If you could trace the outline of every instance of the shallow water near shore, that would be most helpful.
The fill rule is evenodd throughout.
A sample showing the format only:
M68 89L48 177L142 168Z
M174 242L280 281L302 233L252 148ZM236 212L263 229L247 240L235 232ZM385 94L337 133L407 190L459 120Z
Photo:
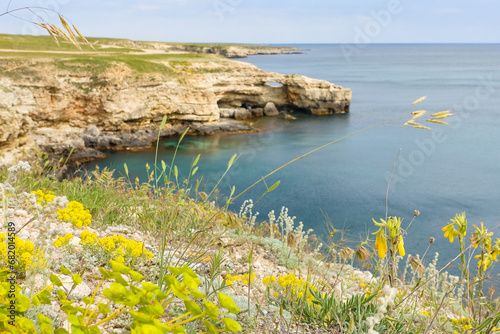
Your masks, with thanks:
M328 233L324 222L329 221L338 229L345 229L349 240L353 244L365 239L375 229L371 219L385 217L387 184L396 159L399 154L388 197L388 214L404 217L405 224L411 222L415 208L422 212L409 230L405 241L408 254L424 254L430 237L436 237L426 261L430 262L436 251L440 253L440 266L458 254L458 243L450 245L441 230L455 214L466 211L470 229L481 222L491 229L500 224L500 79L500 45L372 45L359 49L359 53L346 58L340 45L293 45L307 50L304 54L256 56L243 60L252 63L265 70L283 73L293 73L330 81L353 90L351 114L315 116L295 113L296 121L273 118L256 119L253 124L261 132L238 134L219 134L203 137L186 137L181 144L175 163L185 178L196 155L201 154L197 176L202 177L206 185L204 191L208 193L227 167L227 163L233 154L242 154L219 188L222 194L229 194L231 185L236 186L236 195L264 175L293 159L317 147L380 122L401 117L406 121L410 112L420 109L436 112L451 109L454 115L447 126L429 123L434 130L428 131L399 126L405 121L398 120L371 129L327 147L281 170L266 181L268 186L281 179L280 186L261 200L253 210L260 212L257 221L266 220L268 211L275 210L277 216L282 206L288 207L290 214L320 235ZM108 152L108 158L85 165L85 169L108 166L123 174L123 163L127 163L131 177L146 180L145 163L154 164L154 150L141 152ZM159 161L171 162L178 138L169 138L160 142ZM258 199L266 188L262 183L246 194L231 207L238 212L244 199ZM411 102L424 95L428 98L418 106L412 106ZM495 237L500 237L500 228L495 231ZM492 272L500 274L499 265Z

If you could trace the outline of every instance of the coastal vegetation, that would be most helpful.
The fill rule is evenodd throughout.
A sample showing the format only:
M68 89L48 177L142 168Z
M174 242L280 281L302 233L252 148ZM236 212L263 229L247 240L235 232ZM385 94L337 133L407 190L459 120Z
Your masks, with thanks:
M404 225L400 218L390 216L373 219L376 231L356 247L347 247L335 229L325 239L319 239L296 223L284 207L277 217L272 211L265 220L258 219L251 200L245 202L238 214L228 211L221 198L216 198L217 186L208 193L202 191L196 178L199 156L192 161L187 180L181 180L175 162L156 161L154 166L145 165L148 182L131 179L125 164L125 175L115 176L113 171L103 169L59 181L58 170L41 154L37 162L30 164L22 161L0 172L4 231L15 231L16 267L16 328L9 325L9 306L13 300L8 294L12 280L3 282L0 291L0 325L3 331L13 332L68 333L167 333L260 332L265 333L495 333L500 325L500 302L495 297L495 286L488 284L490 270L500 254L500 239L481 224L469 224L465 213L457 214L443 229L442 237L458 244L456 257L441 269L437 267L438 255L406 256L404 240L412 235L410 227L421 213L415 210L412 222ZM4 280L10 276L8 246L10 237L3 233L1 276ZM430 129L419 122L427 112L417 110L405 124L418 129ZM453 114L446 111L432 114L428 120L441 120ZM460 267L461 276L452 276L446 271L454 264ZM238 156L233 156L221 178L231 169ZM279 182L268 187L264 195L278 189ZM234 188L225 203L229 203L237 197Z
M216 51L221 50L227 50L231 47L242 49L246 52L258 52L270 49L261 46L245 45L197 44L150 42L141 42L122 39L102 38L87 38L92 47L84 43L80 43L81 51L77 50L73 43L67 40L61 40L58 45L53 42L51 36L8 35L0 34L0 47L2 51L0 65L0 71L5 75L18 75L29 68L46 64L48 59L55 63L57 68L72 71L83 71L91 67L93 73L98 74L117 63L121 63L138 73L156 73L166 76L181 77L187 73L176 71L172 68L179 64L190 65L188 60L193 60L198 63L203 62L215 62L223 65L228 63L227 59ZM276 52L287 52L290 48L270 48Z
M60 178L65 159L54 165L43 152L32 164L22 161L0 171L2 230L0 237L0 326L1 332L22 333L207 333L230 332L286 333L495 333L500 326L500 302L495 297L494 285L488 285L490 270L500 254L500 240L482 224L469 224L465 213L457 214L443 229L443 238L458 243L456 257L441 269L437 267L438 255L406 256L405 239L412 235L410 227L421 213L415 210L411 223L405 225L398 216L374 217L375 233L355 247L347 247L335 229L322 239L307 231L283 207L278 216L272 211L264 221L253 212L254 201L246 200L238 214L227 210L228 204L245 193L235 194L234 187L228 198L217 198L217 185L209 193L202 191L196 178L199 156L194 158L186 180L181 180L175 162L156 161L153 166L145 165L148 181L131 180L125 164L125 174L119 176L105 168L67 179ZM189 68L194 61L226 62L222 56L196 53L145 53L140 45L121 40L89 39L98 52L85 57L69 50L70 44L57 49L64 52L3 52L2 70L5 75L31 75L30 67L48 58L61 70L99 73L120 62L136 74L155 73L170 77L189 75L197 70ZM421 120L426 111L414 111L405 125L424 130L430 130ZM444 111L430 115L429 123L445 124L451 113ZM88 91L107 83L96 78L80 89ZM453 264L460 266L460 276L452 276L446 271ZM24 37L19 39L18 50L26 49L32 41ZM278 182L269 186L263 196L280 188ZM233 156L221 178L231 169L238 156ZM51 51L45 49L34 42L30 50ZM229 46L197 46L226 50ZM216 69L199 69L203 74ZM1 45L11 45L6 38ZM158 132L165 126L165 117Z

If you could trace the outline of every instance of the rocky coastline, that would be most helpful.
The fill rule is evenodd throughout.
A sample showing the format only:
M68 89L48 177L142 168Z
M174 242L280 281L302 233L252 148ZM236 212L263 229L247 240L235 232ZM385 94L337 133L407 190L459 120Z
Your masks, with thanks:
M253 55L266 55L289 54L291 55L304 53L300 48L285 47L271 47L267 46L261 47L235 46L212 46L214 45L207 46L203 45L175 44L155 43L151 45L157 50L176 51L183 51L199 53L215 54L230 58L246 58Z
M306 112L314 114L348 113L352 91L328 82L297 75L286 75L263 71L251 64L230 60L218 55L198 56L188 52L186 61L154 59L150 64L159 68L154 71L141 71L131 65L130 61L112 61L104 68L97 62L60 57L55 61L45 54L17 59L10 54L0 54L0 66L5 69L0 77L0 152L3 158L1 164L9 164L21 154L46 153L51 159L69 158L67 163L76 164L103 157L102 149L132 150L150 147L158 137L158 127L164 116L167 115L167 123L160 134L160 138L183 133L188 126L192 135L208 135L218 131L244 132L253 130L248 122L257 117L272 117L284 112ZM156 50L157 46L153 42L148 50ZM247 55L260 49L248 49ZM278 52L272 48L266 52Z

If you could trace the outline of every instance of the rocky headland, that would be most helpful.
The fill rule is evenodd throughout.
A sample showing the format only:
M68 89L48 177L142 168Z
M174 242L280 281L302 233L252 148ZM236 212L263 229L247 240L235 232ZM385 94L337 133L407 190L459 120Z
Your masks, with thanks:
M103 52L104 46L94 54L58 51L43 53L38 51L17 53L12 51L0 52L0 149L3 153L4 163L11 163L8 158L21 152L44 152L54 159L70 157L68 163L77 163L102 157L101 149L139 149L149 147L157 138L159 125L166 114L168 122L159 135L163 137L182 133L188 126L191 134L210 134L216 131L252 131L248 121L255 117L278 115L282 111L300 111L316 114L345 113L349 111L351 91L326 81L312 79L298 75L285 75L263 71L250 64L231 60L208 50L197 50L208 54L192 53L187 45L183 51L178 45L169 50L160 43L150 43L149 49L140 41L142 49L138 52L118 53L115 45L106 45L115 52ZM258 48L248 52L265 52ZM226 57L235 56L227 52ZM278 51L270 48L269 53Z

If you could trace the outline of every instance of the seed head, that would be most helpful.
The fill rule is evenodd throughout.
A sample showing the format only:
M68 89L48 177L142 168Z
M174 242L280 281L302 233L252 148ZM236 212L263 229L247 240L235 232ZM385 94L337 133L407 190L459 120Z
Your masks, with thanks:
M366 247L362 245L358 245L355 252L357 260L361 262L365 262L369 260L370 258L370 252Z
M340 257L345 260L352 259L354 255L354 251L350 248L349 247L345 247L340 250Z

